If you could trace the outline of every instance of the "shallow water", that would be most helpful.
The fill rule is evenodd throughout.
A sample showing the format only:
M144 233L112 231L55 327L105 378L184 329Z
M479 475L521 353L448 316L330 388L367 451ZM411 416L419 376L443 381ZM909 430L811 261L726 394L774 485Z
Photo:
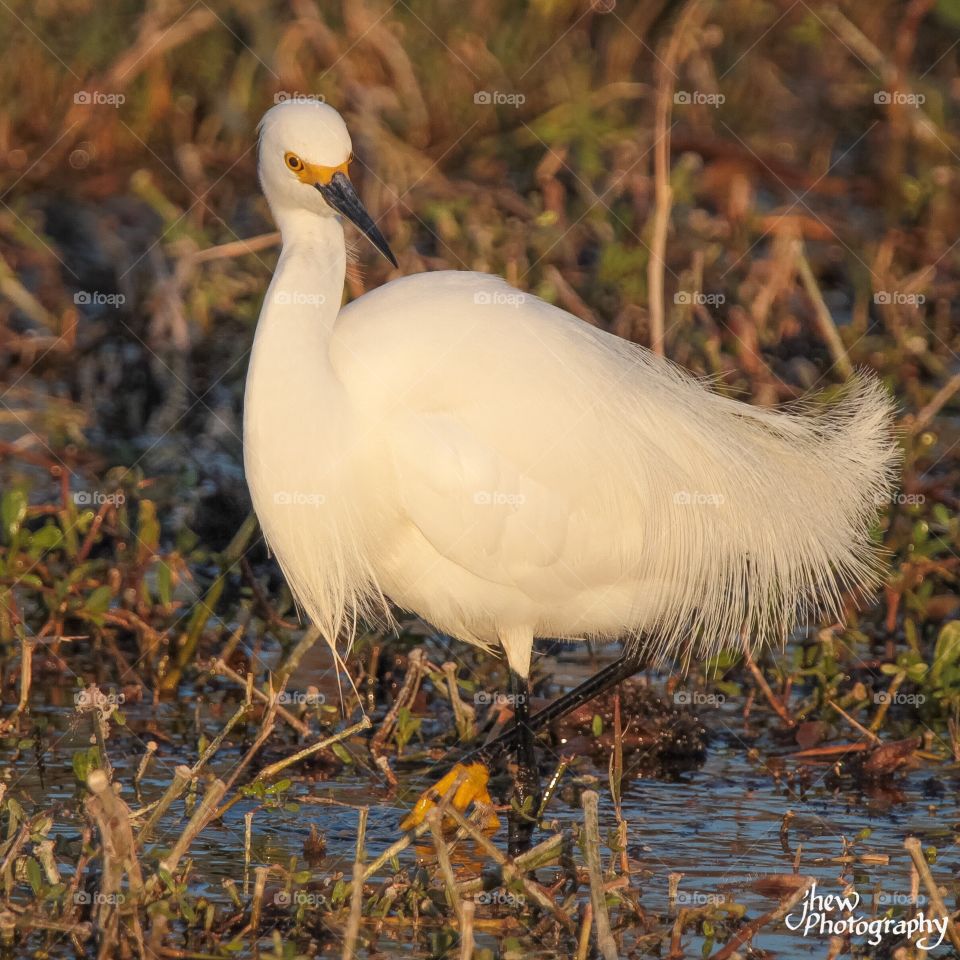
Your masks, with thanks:
M629 854L645 911L671 917L679 906L702 906L719 897L737 900L753 919L777 904L752 886L767 875L792 873L797 858L800 873L817 877L822 891L841 892L840 877L854 882L864 901L857 912L871 914L870 894L876 888L901 910L910 894L910 861L902 841L912 834L941 851L933 873L945 883L960 871L956 840L960 825L960 797L957 767L924 767L865 793L847 777L836 779L829 764L801 768L786 756L799 748L769 730L747 729L738 705L697 708L712 737L704 765L669 781L640 777L625 784L622 811L629 825ZM313 822L326 837L328 854L316 869L318 877L349 869L354 857L358 806L369 805L366 852L371 859L398 838L397 824L408 809L368 771L348 766L333 780L296 780L287 799L301 802L298 811L259 811L254 821L251 868L272 863L288 867L293 856L304 866L303 845ZM33 718L47 720L49 728L43 739L43 782L32 750L6 769L8 791L35 806L58 806L55 834L74 842L79 834L78 788L71 766L72 753L87 742L90 726L75 727L69 692L50 690L49 704L33 706ZM193 708L183 709L179 703L124 705L127 728L117 728L107 747L120 781L130 784L148 738L161 744L154 766L142 785L144 803L161 795L176 764L195 762L197 738ZM194 892L226 905L225 878L244 886L244 815L251 803L240 803L229 811L222 824L206 829L192 848ZM615 823L605 768L584 766L553 801L547 818L565 824L583 820L573 782L582 785L593 776L601 798L601 838ZM753 944L780 957L826 956L827 942L819 933L804 938L778 922L762 929ZM574 686L589 669L586 651L569 650L556 659L553 677L559 689ZM410 931L385 927L376 944L382 955L429 956L411 949ZM225 703L206 703L199 724L209 739L234 711L236 690ZM413 773L401 767L402 787L412 796L432 783L442 767ZM249 744L235 742L210 765L213 773L224 774ZM158 831L159 837L179 835L184 825L179 802ZM455 850L455 867L465 874L480 863L469 845ZM499 936L478 926L477 945L498 951ZM890 860L844 866L835 860L846 853ZM704 942L688 934L683 943L687 956L700 955ZM668 897L669 875L682 874L675 904ZM781 837L781 824L788 809L794 813L785 841ZM870 832L848 852L844 846L864 831ZM546 944L542 953L524 951L529 956L556 956ZM123 797L135 809L137 800L128 790ZM378 878L387 880L393 871L387 864ZM553 872L546 867L539 876L547 880ZM409 850L400 862L413 864ZM948 946L933 955L949 956Z

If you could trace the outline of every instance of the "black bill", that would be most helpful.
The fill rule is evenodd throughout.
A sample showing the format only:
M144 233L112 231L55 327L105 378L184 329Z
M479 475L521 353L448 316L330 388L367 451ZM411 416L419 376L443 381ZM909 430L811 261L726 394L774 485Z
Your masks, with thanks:
M398 263L383 235L363 206L349 178L343 172L337 172L328 185L316 184L316 187L329 205L353 223L396 268Z

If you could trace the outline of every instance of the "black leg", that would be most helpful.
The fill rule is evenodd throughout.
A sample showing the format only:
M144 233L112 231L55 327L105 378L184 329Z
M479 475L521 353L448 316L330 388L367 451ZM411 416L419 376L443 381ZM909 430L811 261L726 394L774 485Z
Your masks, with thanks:
M470 772L473 782L473 798L491 802L486 790L489 771L512 745L516 750L517 768L513 797L517 810L511 810L509 821L509 852L512 857L529 848L540 803L540 793L534 736L549 724L638 672L643 667L645 658L636 649L630 649L622 657L555 701L535 715L530 716L528 683L526 679L511 671L511 688L514 704L514 722L493 740L463 757L444 780L459 770L461 776ZM437 801L438 785L422 794L414 810L403 820L402 829L409 830L421 823L426 813ZM465 804L472 801L466 796Z
M602 693L639 672L644 666L645 658L639 649L629 649L621 657L534 715L525 717L524 722L532 743L532 738L554 721L560 719ZM501 756L516 740L515 728L510 726L487 744L471 752L463 758L462 763L481 762L489 764ZM518 724L521 715L516 713Z
M520 810L512 809L509 816L508 849L509 856L516 856L529 848L541 797L535 745L529 709L529 680L510 670L510 689L515 721L511 728L516 752L517 772L515 777L512 804Z

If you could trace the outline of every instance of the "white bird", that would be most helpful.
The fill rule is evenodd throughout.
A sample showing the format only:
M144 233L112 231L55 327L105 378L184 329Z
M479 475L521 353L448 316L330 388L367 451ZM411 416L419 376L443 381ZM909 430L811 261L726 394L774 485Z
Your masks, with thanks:
M630 668L671 658L705 657L745 637L751 645L781 641L798 619L822 612L839 617L843 592L869 589L877 583L878 563L869 528L889 495L896 454L890 431L892 404L876 380L860 376L836 404L782 413L721 397L669 362L485 273L444 271L397 278L341 308L347 258L341 216L353 222L396 265L395 259L350 184L351 140L340 114L324 103L291 101L272 107L261 121L259 179L282 236L282 252L260 314L247 380L244 421L245 475L264 535L297 599L336 654L361 619L392 623L390 601L458 640L503 651L524 704L534 638L625 640ZM526 708L517 706L517 730L530 724Z

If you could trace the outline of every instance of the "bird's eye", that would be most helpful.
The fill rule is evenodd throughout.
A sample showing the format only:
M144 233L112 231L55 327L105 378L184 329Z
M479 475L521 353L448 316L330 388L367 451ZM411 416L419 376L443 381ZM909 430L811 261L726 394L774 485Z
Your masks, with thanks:
M303 169L303 162L298 156L292 153L288 153L285 157L286 165L293 171L298 172Z
M354 154L355 153L351 152L348 158L347 163L348 165L352 164L355 158Z

